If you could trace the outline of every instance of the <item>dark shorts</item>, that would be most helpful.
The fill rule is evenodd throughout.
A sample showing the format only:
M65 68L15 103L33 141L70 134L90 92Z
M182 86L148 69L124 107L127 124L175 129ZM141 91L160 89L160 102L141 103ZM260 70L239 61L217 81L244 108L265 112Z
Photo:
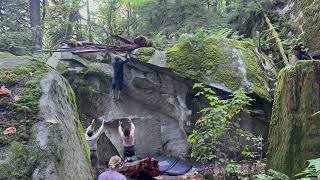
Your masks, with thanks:
M113 79L112 82L112 89L120 90L121 91L123 87L123 80L121 79Z
M130 146L128 147L124 146L124 158L132 157L135 156L135 147L134 146Z

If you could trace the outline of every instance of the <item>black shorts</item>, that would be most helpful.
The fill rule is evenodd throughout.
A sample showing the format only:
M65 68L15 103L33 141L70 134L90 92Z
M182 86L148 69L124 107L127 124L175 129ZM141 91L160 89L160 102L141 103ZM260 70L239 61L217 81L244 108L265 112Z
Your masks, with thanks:
M133 146L127 146L129 147L124 146L124 158L132 157L135 156L135 147Z
M121 91L123 87L123 80L121 79L113 79L112 82L112 89L120 90Z

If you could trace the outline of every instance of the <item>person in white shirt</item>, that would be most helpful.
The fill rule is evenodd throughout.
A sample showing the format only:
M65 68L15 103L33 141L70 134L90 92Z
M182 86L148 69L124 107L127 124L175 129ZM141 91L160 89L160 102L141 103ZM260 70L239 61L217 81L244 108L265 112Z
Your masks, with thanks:
M99 172L99 161L97 153L97 142L100 136L104 131L104 120L103 120L101 125L97 132L94 135L94 132L92 126L95 123L95 119L93 119L90 125L87 129L85 135L86 139L90 149L90 154L91 164L95 171L95 179L97 179L100 173Z
M118 131L122 140L124 148L124 157L125 159L128 158L135 156L135 143L134 141L135 127L133 123L131 118L129 118L130 126L130 128L125 128L125 129L123 132L121 124L122 125L121 121L119 121L119 124Z

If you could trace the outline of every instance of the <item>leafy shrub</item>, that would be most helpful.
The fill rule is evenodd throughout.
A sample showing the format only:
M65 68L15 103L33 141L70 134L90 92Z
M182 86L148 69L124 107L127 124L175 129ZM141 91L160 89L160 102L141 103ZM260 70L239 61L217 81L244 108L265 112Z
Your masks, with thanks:
M257 137L246 131L240 129L240 119L235 117L239 112L243 110L246 106L250 104L251 98L247 96L244 90L240 90L232 94L230 99L223 100L218 98L213 90L205 87L201 84L195 84L193 88L201 90L197 94L197 96L204 95L209 102L209 107L205 108L201 110L202 116L196 123L196 127L188 137L188 141L192 147L192 157L201 162L216 162L222 164L226 164L228 154L234 154L234 159L241 151L245 151L242 156L245 158L249 158L249 149L249 145L255 143L254 140L260 140Z

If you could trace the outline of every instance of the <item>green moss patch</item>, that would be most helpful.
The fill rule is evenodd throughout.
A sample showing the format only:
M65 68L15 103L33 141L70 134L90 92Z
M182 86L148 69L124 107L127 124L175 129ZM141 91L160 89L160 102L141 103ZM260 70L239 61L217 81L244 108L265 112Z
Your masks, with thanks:
M17 179L26 180L31 179L32 174L36 166L37 162L37 154L35 150L31 147L21 143L14 143L9 146L8 150L10 151L9 157L10 161L10 163L2 164L0 164L0 179Z
M136 58L139 59L139 60L144 62L148 62L154 54L155 52L155 48L151 47L142 47L144 48L140 48L136 50L134 54L138 57Z
M184 39L175 44L174 46L167 49L167 66L179 74L200 81L207 83L218 83L232 90L237 90L242 87L246 83L244 79L248 79L251 90L260 96L266 99L270 99L267 87L266 79L262 72L258 62L258 59L256 54L254 45L249 41L228 40L220 39L214 37L202 36L198 37L196 35L193 37L188 39ZM239 61L243 61L246 71L246 77L242 77L245 75L239 69Z
M264 74L263 74L259 65L257 55L255 51L255 47L251 41L247 41L229 40L227 45L231 48L235 48L241 52L241 57L246 67L246 71L248 79L251 83L251 87L253 92L254 92L261 97L263 97L270 100L270 98L266 83L266 78Z

